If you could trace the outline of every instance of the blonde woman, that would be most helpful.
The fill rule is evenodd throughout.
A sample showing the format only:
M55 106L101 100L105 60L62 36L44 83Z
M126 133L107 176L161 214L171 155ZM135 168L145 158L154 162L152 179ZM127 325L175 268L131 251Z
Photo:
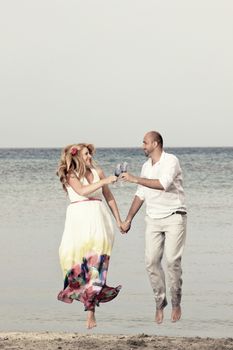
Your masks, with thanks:
M82 143L67 146L62 152L57 174L59 177L64 189L68 194L70 201L67 209L65 226L59 250L60 261L62 270L64 275L64 288L58 295L58 299L67 303L72 303L74 299L82 302L87 312L87 328L92 328L96 326L95 313L95 306L102 302L106 302L111 300L116 297L121 287L112 288L106 285L106 281L108 266L114 239L114 232L111 217L103 201L104 197L116 221L119 228L122 224L116 202L108 186L116 182L118 177L114 176L106 177L101 169L95 166L92 158L95 148L90 144Z

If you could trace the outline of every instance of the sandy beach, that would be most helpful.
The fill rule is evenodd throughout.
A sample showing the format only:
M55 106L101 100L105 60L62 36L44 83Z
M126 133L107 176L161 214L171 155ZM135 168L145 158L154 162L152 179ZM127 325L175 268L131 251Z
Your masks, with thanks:
M64 349L69 350L73 349L84 350L98 349L115 350L145 349L150 350L154 349L161 350L175 349L176 350L218 350L233 349L233 338L225 338L217 339L213 338L187 337L175 337L153 336L142 334L130 336L131 335L88 335L73 333L52 333L48 332L42 333L5 332L0 334L0 349L29 349L31 350L36 349L51 350Z

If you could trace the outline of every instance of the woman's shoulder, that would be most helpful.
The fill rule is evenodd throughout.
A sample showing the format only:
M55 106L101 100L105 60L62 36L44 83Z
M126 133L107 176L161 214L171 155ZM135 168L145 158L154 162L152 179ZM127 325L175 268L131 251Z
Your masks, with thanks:
M71 170L71 172L70 170L66 176L68 185L69 184L71 184L69 183L74 181L77 182L77 181L79 182L83 182L84 178L80 178L78 172L74 170Z
M92 168L92 171L96 172L100 178L106 177L105 176L103 170L98 166L99 167Z

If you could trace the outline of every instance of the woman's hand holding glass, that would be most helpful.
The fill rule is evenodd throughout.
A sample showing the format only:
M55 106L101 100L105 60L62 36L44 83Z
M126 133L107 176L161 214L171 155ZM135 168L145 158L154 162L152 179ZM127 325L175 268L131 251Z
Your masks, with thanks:
M108 185L113 184L118 180L117 176L111 175L104 179L105 181L105 185Z

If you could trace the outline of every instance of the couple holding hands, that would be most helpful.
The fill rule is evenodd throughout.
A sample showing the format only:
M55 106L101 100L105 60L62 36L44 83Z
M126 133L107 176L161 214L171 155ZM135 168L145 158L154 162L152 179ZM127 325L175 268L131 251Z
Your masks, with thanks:
M63 272L64 282L63 290L58 294L58 300L68 303L78 300L82 302L87 312L87 328L91 329L96 326L95 307L101 303L110 301L118 295L122 286L112 287L107 286L106 281L109 262L114 240L114 230L110 214L102 199L105 200L112 213L121 232L125 233L129 231L132 220L144 202L146 203L145 261L147 270L155 298L156 307L155 320L159 325L163 320L163 310L167 304L165 276L161 263L162 257L165 252L169 280L172 306L171 321L176 322L181 318L181 297L182 277L181 261L186 235L186 223L187 219L182 182L182 172L177 157L164 151L162 135L155 131L151 131L145 134L143 141L143 149L148 160L143 164L140 176L136 176L124 171L117 174L122 180L139 185L125 221L122 223L116 201L108 186L117 181L118 177L114 175L106 177L104 173L93 161L94 146L90 144L76 144L67 146L62 152L57 173L64 189L68 195L70 202L67 208L65 226L59 250L60 263Z

